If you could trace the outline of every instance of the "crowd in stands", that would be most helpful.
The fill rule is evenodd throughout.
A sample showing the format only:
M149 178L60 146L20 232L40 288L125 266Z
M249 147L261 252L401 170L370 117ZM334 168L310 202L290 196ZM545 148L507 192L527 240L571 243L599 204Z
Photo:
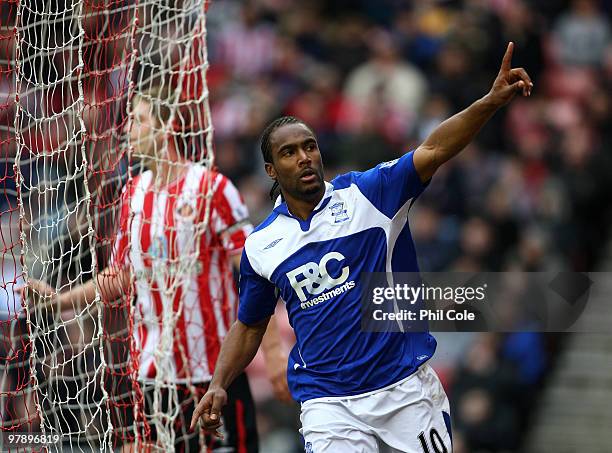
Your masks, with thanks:
M210 7L208 19L211 66L208 75L215 131L216 165L236 182L245 198L255 223L266 217L271 205L268 195L271 182L264 172L257 137L270 120L282 114L299 116L317 132L328 179L349 170L363 170L412 150L444 119L464 108L488 91L509 40L515 43L513 66L526 68L535 84L532 97L517 100L497 114L460 156L440 169L409 215L422 271L595 271L609 228L612 186L611 121L612 56L611 3L594 0L556 1L531 0L401 1L335 1L259 0L247 2L216 2ZM456 451L516 451L520 447L532 409L563 340L559 337L535 333L495 334L439 334L438 356L433 363L445 383L452 404ZM288 451L294 430L297 422L291 411L268 400L262 407L261 427L266 451ZM266 393L258 388L260 365L252 368L257 395Z

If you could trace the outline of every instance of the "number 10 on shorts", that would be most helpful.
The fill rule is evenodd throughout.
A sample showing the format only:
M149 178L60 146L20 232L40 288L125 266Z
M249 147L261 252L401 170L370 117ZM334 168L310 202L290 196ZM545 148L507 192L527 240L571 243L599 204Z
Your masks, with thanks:
M429 432L429 442L433 448L433 452L438 453L448 453L448 452L440 435L434 427ZM420 443L424 453L432 453L427 441L425 432L421 432L418 437Z

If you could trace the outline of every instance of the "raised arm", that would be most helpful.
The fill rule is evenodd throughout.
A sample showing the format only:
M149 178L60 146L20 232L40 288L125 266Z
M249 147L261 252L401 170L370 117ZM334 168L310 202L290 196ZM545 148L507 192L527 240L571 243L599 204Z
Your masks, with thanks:
M253 359L261 343L269 321L269 317L256 325L246 325L238 320L231 327L222 344L212 380L207 391L196 408L191 421L191 431L196 425L200 417L204 428L208 433L213 433L218 437L222 437L217 429L221 426L220 417L221 408L227 403L227 389L233 381L246 367Z
M440 166L460 152L476 135L483 126L493 115L497 110L511 101L517 92L522 92L523 96L530 96L533 83L524 68L511 68L511 62L514 44L510 42L503 58L499 72L489 92L464 110L442 122L416 150L413 157L415 168L422 182L428 181Z

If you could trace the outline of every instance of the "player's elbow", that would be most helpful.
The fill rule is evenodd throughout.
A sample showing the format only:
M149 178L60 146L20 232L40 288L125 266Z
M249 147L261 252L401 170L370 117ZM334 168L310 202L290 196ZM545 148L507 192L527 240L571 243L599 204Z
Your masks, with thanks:
M236 334L237 335L243 338L259 337L263 337L265 333L267 327L270 320L270 316L261 320L256 321L252 322L244 322L240 320L236 320L231 329L231 330L235 330Z
M438 159L438 151L435 146L426 142L420 145L415 151L413 157L413 161L415 169L421 180L424 183L430 180L439 166Z

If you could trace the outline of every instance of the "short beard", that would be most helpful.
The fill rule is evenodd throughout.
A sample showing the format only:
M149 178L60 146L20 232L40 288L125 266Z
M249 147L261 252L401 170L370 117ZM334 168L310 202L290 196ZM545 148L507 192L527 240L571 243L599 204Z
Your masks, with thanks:
M324 183L322 183L306 189L299 189L294 187L292 190L287 190L289 189L281 187L281 193L287 193L293 198L306 201L312 201L316 199L319 194L323 191L324 193Z
M321 174L317 173L318 180L319 184L313 186L299 192L300 197L308 200L312 200L316 199L318 195L325 191L325 184L323 178Z
M306 189L303 193L305 195L310 196L314 196L318 194L321 191L323 184L316 186L311 187L313 188Z

